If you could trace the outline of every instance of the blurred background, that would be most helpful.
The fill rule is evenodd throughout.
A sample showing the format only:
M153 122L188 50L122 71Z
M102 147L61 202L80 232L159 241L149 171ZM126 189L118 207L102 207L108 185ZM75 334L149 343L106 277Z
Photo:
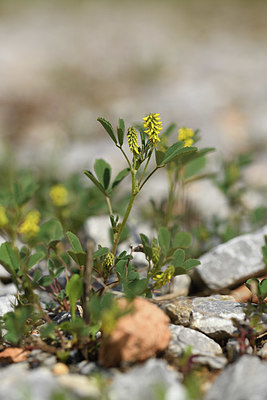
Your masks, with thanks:
M52 1L0 0L0 158L7 156L20 165L42 165L52 163L65 173L90 167L96 157L107 157L110 163L116 163L119 151L114 148L96 119L101 116L116 124L119 117L123 117L128 125L138 122L149 112L159 112L165 127L171 122L201 130L202 139L200 146L213 146L226 156L253 148L257 151L256 162L266 166L267 124L267 2L263 0L230 0L226 1L206 0L124 1L90 0L58 0Z

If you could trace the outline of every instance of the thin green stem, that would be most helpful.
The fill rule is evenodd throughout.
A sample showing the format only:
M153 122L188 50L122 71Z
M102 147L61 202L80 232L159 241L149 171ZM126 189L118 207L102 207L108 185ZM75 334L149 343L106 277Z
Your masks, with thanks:
M110 216L114 215L113 214L112 208L109 196L105 196L109 211Z
M137 190L135 180L136 170L132 169L131 168L132 180L132 192L131 197L129 201L128 206L118 231L114 236L114 238L112 252L115 255L120 238L123 230L125 226L130 213L134 202L135 198L139 191Z
M150 161L152 154L152 152L151 152L148 158L145 166L141 175L140 179L138 183L138 187L140 188L141 183L145 173L148 165Z
M165 166L166 165L159 165L161 166L157 166L146 178L143 182L141 186L139 187L139 191L141 191L141 190L150 177L159 169Z
M122 152L127 162L130 169L132 168L131 165L131 164L126 154L122 148L122 147L117 145L117 146Z

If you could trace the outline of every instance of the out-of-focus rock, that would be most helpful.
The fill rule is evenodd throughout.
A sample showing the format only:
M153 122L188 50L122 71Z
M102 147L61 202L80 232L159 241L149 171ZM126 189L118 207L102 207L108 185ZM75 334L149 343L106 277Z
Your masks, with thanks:
M225 366L227 362L226 358L222 355L222 349L219 344L212 339L208 337L202 333L198 331L188 328L171 324L170 329L172 333L172 338L169 344L168 349L169 352L176 357L180 357L190 345L191 353L194 357L193 361L197 363L207 365L212 368L217 369L221 369Z
M207 400L223 400L227 399L236 400L266 400L267 386L266 382L267 370L267 363L254 356L244 355L236 362L228 366L219 376L215 381L206 395L204 399Z
M239 236L225 243L218 246L199 258L202 263L193 270L193 280L195 285L200 286L204 284L212 291L218 291L226 288L230 288L245 281L249 278L266 272L266 267L263 261L261 249L264 244L264 237L267 233L267 226L266 226L256 232Z
M135 367L126 373L117 375L114 380L109 390L109 398L112 400L153 400L159 398L163 398L166 400L186 400L186 392L179 380L178 373L169 370L166 361L155 359L149 359L144 365Z
M103 338L100 348L99 355L99 361L101 365L108 367L118 365L123 362L134 362L143 361L153 356L158 352L164 350L168 345L171 338L171 334L168 326L169 320L165 313L156 306L147 300L142 298L135 298L132 303L134 310L133 312L122 317L118 321L116 327L111 334ZM127 308L128 302L123 298L118 300L119 306L123 309Z

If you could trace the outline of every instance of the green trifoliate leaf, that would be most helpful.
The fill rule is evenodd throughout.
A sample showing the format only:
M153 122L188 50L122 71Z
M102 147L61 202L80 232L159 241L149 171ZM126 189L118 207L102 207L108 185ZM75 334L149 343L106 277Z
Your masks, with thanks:
M43 252L38 252L36 253L31 255L28 260L27 264L27 268L29 269L31 268L43 259L44 259L45 255Z
M16 248L14 249L9 242L4 242L0 247L0 262L4 267L7 271L13 275L15 275L18 270L19 270L20 264L18 253L18 249Z
M186 260L183 264L183 267L187 270L189 270L197 266L198 265L200 265L200 261L196 259L190 259Z
M118 174L115 178L112 184L110 192L127 176L130 171L130 168L125 168L127 169L124 169L118 173Z
M38 234L38 239L42 241L47 245L51 246L55 244L55 242L59 241L59 240L63 239L64 235L63 234L63 228L60 222L56 219L52 219L48 221L47 221L40 226L40 230Z
M184 262L185 258L185 254L184 250L180 249L179 249L174 252L173 257L172 263L174 266L175 267L182 266Z
M171 234L170 234L169 230L163 227L160 227L158 233L158 238L159 244L162 250L165 254L167 254L169 249L170 245Z
M155 150L155 154L156 162L157 166L162 165L162 160L163 160L165 156L165 152L157 150Z
M73 251L76 252L83 252L83 248L82 247L79 239L76 235L69 231L66 234L66 235L71 246Z
M192 236L190 233L186 232L177 232L175 235L173 242L173 247L176 248L180 247L181 248L188 248L191 244L192 240Z
M99 181L106 191L108 189L110 181L111 175L111 169L110 165L104 160L102 159L98 159L95 161L94 168L95 172Z
M123 119L119 119L119 125L118 123L117 133L118 139L120 146L122 146L124 141L125 131L125 124Z
M116 139L114 131L112 126L111 123L103 118L101 118L101 117L96 120L101 123L101 124L105 129L111 138L114 142L116 145L117 143L117 139Z
M105 196L106 194L104 187L101 184L90 171L86 170L85 169L84 173L95 185Z

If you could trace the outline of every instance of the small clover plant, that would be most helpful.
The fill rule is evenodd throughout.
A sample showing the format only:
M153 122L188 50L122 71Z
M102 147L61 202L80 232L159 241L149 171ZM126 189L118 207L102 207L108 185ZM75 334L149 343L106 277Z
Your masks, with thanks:
M88 193L74 182L65 185L55 181L43 186L47 189L46 198L42 190L40 196L37 182L26 174L22 180L13 182L11 191L7 190L0 195L0 233L6 240L0 247L0 262L9 273L17 289L17 301L12 312L5 315L0 322L2 333L2 340L14 344L21 343L26 345L33 341L35 346L45 349L48 341L52 351L61 359L67 361L70 349L75 346L88 358L90 352L94 353L98 342L95 336L99 330L106 334L110 333L119 318L127 312L131 312L131 307L121 312L113 293L114 288L118 288L129 299L139 296L151 297L153 291L170 282L174 276L187 273L192 268L199 264L198 260L187 257L186 251L190 247L192 238L189 233L168 229L169 214L165 224L159 227L155 238L150 238L140 233L140 244L120 253L117 248L125 234L128 219L135 201L145 185L159 169L166 168L173 186L169 201L176 195L175 183L177 178L182 183L198 169L192 163L202 158L210 149L199 150L193 145L196 141L196 133L186 127L179 130L178 141L168 146L169 129L162 135L162 122L159 114L152 113L143 118L143 124L126 128L124 120L120 119L116 130L103 118L98 119L114 144L120 151L125 161L125 167L113 179L111 167L104 159L96 159L93 172L86 169L85 174L95 186L94 197L99 204L100 195L105 201L109 214L112 233L112 248L103 247L99 243L96 250L91 239L84 243L73 227L80 227L82 220L76 218L80 212L85 219L91 212L84 212L85 205L90 203ZM119 209L114 194L123 180L129 177L131 181L131 187L126 208ZM135 252L143 252L147 263L141 276L134 262ZM41 290L50 292L51 302L44 307L39 298ZM51 317L59 311L67 311L70 319L59 322ZM75 209L74 193L75 191L84 199L80 208ZM36 329L40 332L38 338L29 335ZM74 216L76 224L71 224L70 214ZM59 278L65 279L65 284L60 284Z

